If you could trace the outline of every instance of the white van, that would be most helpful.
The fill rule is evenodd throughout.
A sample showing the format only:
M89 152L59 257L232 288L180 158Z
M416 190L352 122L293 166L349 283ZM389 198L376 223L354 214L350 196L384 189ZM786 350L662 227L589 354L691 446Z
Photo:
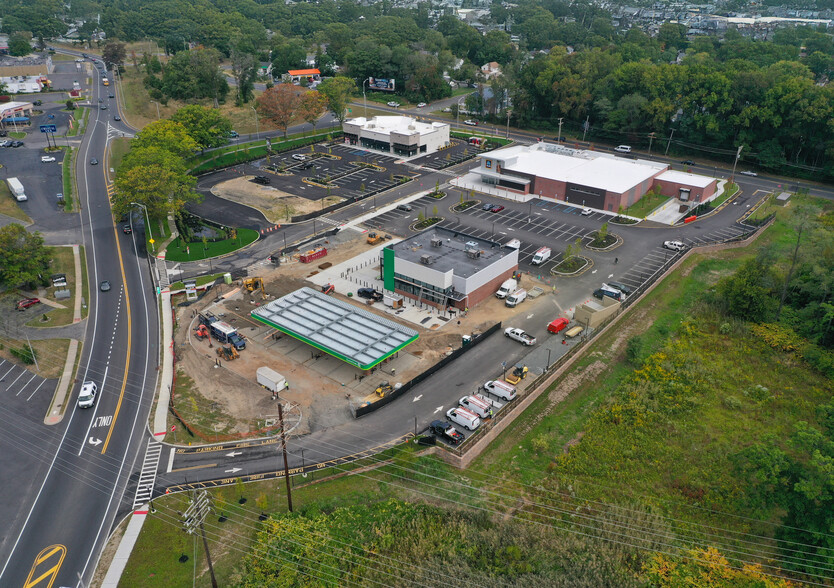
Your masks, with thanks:
M526 299L527 293L525 289L519 289L514 292L506 299L505 304L508 307L515 307Z
M551 256L551 249L548 247L540 247L535 253L531 261L532 265L539 265L543 263L548 260Z
M504 282L496 293L496 297L503 299L512 293L517 289L518 284L516 280L511 278Z
M614 151L622 153L631 153L632 148L630 147L632 146L624 145L620 145L616 147L615 146Z
M477 429L480 426L481 422L479 417L468 409L461 407L449 409L446 414L448 419L470 431Z
M474 395L469 396L465 396L459 400L460 406L474 413L481 418L491 417L493 408L490 403Z
M513 400L516 396L516 388L501 380L495 380L493 381L487 381L484 385L485 390L504 400Z

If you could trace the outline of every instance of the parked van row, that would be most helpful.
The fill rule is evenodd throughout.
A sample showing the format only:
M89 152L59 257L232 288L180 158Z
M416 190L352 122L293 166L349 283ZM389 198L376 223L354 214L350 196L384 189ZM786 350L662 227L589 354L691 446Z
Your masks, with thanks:
M459 406L450 409L445 413L449 422L439 421L432 422L429 428L431 433L443 438L451 444L456 445L462 442L464 437L449 423L453 423L468 431L474 431L481 425L482 419L491 418L505 404L480 393L474 393L463 397L459 401ZM516 396L516 388L501 380L486 381L483 386L484 390L505 401L512 401Z

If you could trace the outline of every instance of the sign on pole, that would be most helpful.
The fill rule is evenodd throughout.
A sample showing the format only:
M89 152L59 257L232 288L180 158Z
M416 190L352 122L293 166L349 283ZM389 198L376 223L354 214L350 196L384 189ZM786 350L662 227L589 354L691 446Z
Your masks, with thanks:
M53 124L47 124L45 125L40 125L40 132L43 133L53 133L53 134L57 132L57 126Z

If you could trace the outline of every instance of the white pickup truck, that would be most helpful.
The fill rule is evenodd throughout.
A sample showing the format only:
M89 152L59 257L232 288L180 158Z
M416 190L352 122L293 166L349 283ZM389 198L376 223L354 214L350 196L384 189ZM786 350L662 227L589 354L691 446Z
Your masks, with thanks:
M531 336L521 329L517 328L507 328L504 332L505 336L520 342L525 345L531 346L536 344L536 338Z

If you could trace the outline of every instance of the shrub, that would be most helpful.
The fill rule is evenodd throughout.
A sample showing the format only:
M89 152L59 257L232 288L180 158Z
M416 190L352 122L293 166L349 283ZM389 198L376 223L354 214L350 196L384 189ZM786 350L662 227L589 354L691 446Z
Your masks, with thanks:
M733 396L729 396L724 399L723 403L725 407L731 410L739 410L742 406L742 402L737 398Z
M10 352L17 358L25 364L28 365L34 364L35 360L35 356L34 352L31 348L27 347L21 348L10 348Z
M531 443L533 449L536 453L540 454L544 453L547 449L548 445L546 438L540 434L533 439Z
M629 363L637 367L642 362L643 340L640 335L635 335L628 340L626 346L626 358Z

